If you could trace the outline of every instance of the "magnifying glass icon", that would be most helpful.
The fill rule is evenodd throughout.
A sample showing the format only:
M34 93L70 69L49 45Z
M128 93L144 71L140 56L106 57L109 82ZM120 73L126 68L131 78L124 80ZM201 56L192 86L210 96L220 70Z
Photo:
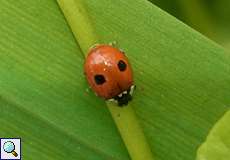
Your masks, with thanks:
M16 158L18 155L15 150L15 146L13 142L12 141L8 141L3 144L3 148L5 152L13 154Z

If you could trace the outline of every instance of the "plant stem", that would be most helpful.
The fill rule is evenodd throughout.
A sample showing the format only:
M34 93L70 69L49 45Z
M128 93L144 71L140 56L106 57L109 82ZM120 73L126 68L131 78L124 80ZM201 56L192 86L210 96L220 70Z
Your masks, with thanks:
M76 39L79 44L82 51L85 56L86 56L88 49L92 46L97 42L98 42L98 39L94 31L89 18L85 9L83 5L83 1L79 0L57 0L57 1L65 16L69 24Z
M108 102L107 101L107 105L117 126L125 144L127 148L132 159L133 160L153 160L153 158L149 145L146 140L145 136L143 133L141 126L140 126L134 110L133 111L133 107L129 104L127 106L123 107L119 107L115 104Z
M110 102L106 102L106 103L119 131L124 142L126 146L130 156L132 160L153 160L152 152L149 145L146 140L145 136L140 126L137 118L132 106L128 105L124 107L119 107L115 104ZM99 39L95 33L92 25L83 4L84 2L81 0L57 0L74 34L74 35L78 42L85 56L87 56L87 52L90 47L95 44L98 43Z

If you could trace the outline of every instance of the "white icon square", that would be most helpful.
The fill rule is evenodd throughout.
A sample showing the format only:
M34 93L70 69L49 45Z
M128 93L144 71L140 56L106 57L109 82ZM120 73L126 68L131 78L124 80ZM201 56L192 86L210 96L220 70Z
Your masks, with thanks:
M21 160L21 139L19 138L0 138L1 149L0 160Z

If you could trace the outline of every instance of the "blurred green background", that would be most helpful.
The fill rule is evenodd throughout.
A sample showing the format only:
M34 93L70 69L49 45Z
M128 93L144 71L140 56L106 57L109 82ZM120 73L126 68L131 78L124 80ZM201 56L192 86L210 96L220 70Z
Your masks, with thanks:
M230 0L148 0L153 3L162 9L166 11L172 15L176 17L196 30L200 32L206 36L229 50L230 50Z

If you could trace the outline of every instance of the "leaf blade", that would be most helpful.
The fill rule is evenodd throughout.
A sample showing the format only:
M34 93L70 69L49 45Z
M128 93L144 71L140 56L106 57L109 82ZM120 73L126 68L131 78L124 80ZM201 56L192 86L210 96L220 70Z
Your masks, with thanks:
M223 49L169 15L145 1L108 1L98 3L94 1L86 1L93 24L102 41L106 43L116 40L120 48L126 51L134 70L137 87L132 105L143 107L135 108L156 156L159 160L178 159L195 159L196 149L205 138L210 128L223 114L228 109L229 99L229 56ZM1 59L0 68L0 95L41 117L47 122L59 127L65 132L73 135L85 143L116 159L129 159L128 155L110 116L108 111L102 107L104 103L87 90L87 85L82 74L83 57L79 57L80 51L55 1L10 1L0 1L1 13L0 18L4 24L0 26L0 55ZM32 137L38 137L39 133L34 130L22 138L26 140ZM10 127L5 129L5 134L16 135ZM30 149L25 151L25 159L29 158ZM24 116L19 112L13 114L17 117ZM55 153L46 153L49 158ZM64 140L58 139L59 144ZM30 122L31 129L34 122ZM28 142L24 144L30 146ZM39 154L39 150L35 151ZM35 159L40 157L32 157Z

